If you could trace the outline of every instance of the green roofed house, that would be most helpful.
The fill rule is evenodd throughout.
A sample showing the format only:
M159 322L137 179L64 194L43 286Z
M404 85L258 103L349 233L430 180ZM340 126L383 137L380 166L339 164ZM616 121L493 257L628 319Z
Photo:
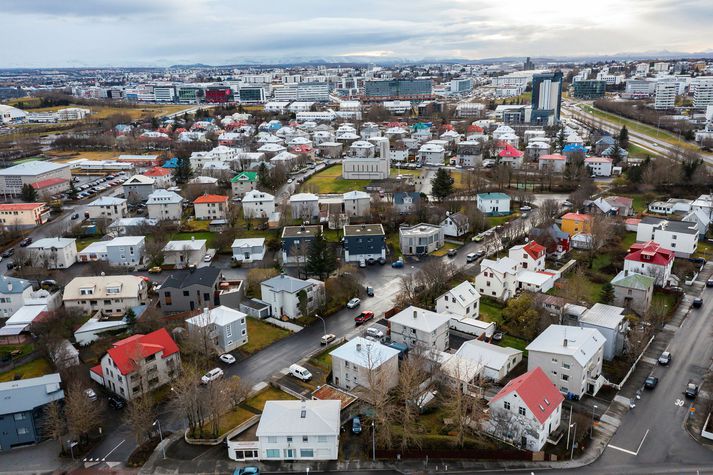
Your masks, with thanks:
M622 270L611 281L614 291L615 298L613 304L629 309L635 312L639 315L645 315L651 304L654 290L655 278L653 277L636 273L626 270Z
M477 208L483 213L490 216L494 216L507 215L511 213L510 202L511 204L511 199L507 194L498 192L492 192L488 193L479 193L477 196Z
M231 185L233 196L242 198L247 193L257 188L258 174L257 172L242 172L231 179Z

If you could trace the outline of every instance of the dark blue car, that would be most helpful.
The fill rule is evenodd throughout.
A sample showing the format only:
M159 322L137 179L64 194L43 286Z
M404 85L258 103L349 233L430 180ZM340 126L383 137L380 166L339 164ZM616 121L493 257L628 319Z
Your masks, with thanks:
M404 262L400 260L396 260L398 261L395 261L391 264L392 268L403 268L404 266Z

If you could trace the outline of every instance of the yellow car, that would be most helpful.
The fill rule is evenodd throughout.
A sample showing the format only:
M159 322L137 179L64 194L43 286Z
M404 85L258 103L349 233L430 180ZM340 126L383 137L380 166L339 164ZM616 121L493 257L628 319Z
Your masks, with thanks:
M158 266L155 266L148 269L148 272L152 274L162 272L162 268Z

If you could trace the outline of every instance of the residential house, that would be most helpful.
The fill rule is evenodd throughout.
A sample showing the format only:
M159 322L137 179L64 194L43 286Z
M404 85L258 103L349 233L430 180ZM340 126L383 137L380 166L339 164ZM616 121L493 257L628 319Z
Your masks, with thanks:
M120 267L118 266L136 267L142 265L145 252L145 236L122 236L110 240L98 241L90 244L77 254L77 262L84 262L106 261L112 266Z
M272 316L279 318L284 316L293 319L303 316L300 307L300 298L305 299L308 312L319 306L320 302L324 300L324 283L318 280L312 279L303 280L288 276L283 273L270 279L266 280L261 283L261 300L270 305Z
M504 346L499 346L476 339L465 341L455 354L461 358L468 360L473 364L482 365L482 371L481 376L486 379L496 382L502 381L522 360L523 356L522 351Z
M408 214L414 211L421 201L421 194L418 192L393 192L393 203L396 210L401 214Z
M175 222L181 220L183 212L183 205L184 199L177 193L163 189L158 189L149 195L146 204L149 218L159 221L171 221Z
M242 197L249 192L257 189L258 176L258 172L242 172L231 179L231 185L232 195L235 197Z
M585 328L591 328L597 330L605 339L603 355L605 360L611 361L615 357L620 355L623 351L628 329L628 321L624 314L625 308L599 303L597 303L586 311L579 320L580 327Z
M643 243L634 243L629 249L629 254L625 257L624 264L624 270L633 273L637 273L655 278L655 285L663 287L678 284L677 279L672 274L672 270L675 257L674 252L664 248L656 242L650 241Z
M221 354L231 352L248 342L247 323L247 315L241 312L222 305L211 309L206 308L196 316L186 319L186 322L189 334L197 335L201 339L206 338Z
M595 142L594 153L599 155L608 149L614 146L618 142L612 136L606 135L601 138Z
M201 220L226 220L228 217L228 207L229 209L228 197L224 195L220 195L204 194L194 200L194 211L196 219Z
M598 330L591 328L581 328L564 325L551 325L526 347L528 354L528 372L540 367L561 393L574 396L580 398L586 394L595 396L605 381L601 374L605 339Z
M669 215L676 213L690 213L692 210L692 205L693 201L685 199L671 198L666 201L657 201L651 202L648 206L648 210L653 213Z
M300 226L285 226L282 231L281 240L282 248L281 259L283 264L291 264L305 262L310 242L314 239L317 234L322 232L322 225L302 225Z
M553 223L545 228L532 228L530 231L530 237L536 239L539 244L543 245L546 249L547 255L553 255L558 258L570 250L570 236L561 230L558 225Z
M591 232L591 226L592 216L575 212L570 212L562 216L561 229L562 231L567 233L571 237L577 234Z
M164 265L172 265L178 268L186 268L191 265L197 265L201 263L207 251L207 240L197 239L193 238L189 240L179 240L167 242L163 249Z
M587 157L584 161L586 166L590 169L592 175L598 177L610 177L612 174L613 165L613 161L611 158L603 157Z
M442 228L445 236L458 237L465 235L469 231L470 225L468 217L464 214L460 212L458 212L451 214L447 212L446 218L442 221L440 225Z
M362 224L358 225L345 225L343 229L344 262L365 262L370 259L378 260L386 258L386 252L385 233L382 224Z
M558 429L561 422L563 397L541 368L535 368L512 380L489 401L490 413L485 429L494 436L512 443L526 450L537 452L541 451L551 433Z
M334 385L343 389L354 392L360 389L370 389L373 385L385 389L390 389L396 386L399 380L398 362L400 350L360 337L355 337L337 348L330 352L332 368L332 381Z
M148 299L147 294L148 289L146 281L143 277L134 275L102 275L104 276L80 277L75 277L64 288L63 301L67 310L78 310L85 314L92 314L99 312L105 316L123 316L129 308L145 305Z
M614 289L614 299L613 303L635 312L641 316L646 316L652 301L656 279L653 277L626 270L621 270L610 282Z
M3 275L0 278L0 318L9 318L19 310L31 296L33 292L32 284L27 280L17 278Z
M12 231L30 229L47 222L50 218L50 208L44 203L2 203L0 206L0 225L3 229Z
M305 221L310 221L319 217L319 198L317 195L310 193L300 193L290 196L289 202L292 212L292 219L301 219Z
M428 254L441 248L444 244L444 234L442 226L425 223L421 223L413 226L406 226L402 225L399 229L399 240L401 252L405 255L419 255Z
M147 229L158 225L158 221L154 219L141 217L136 217L132 218L127 218L119 219L113 222L108 226L109 234L116 236L127 236L147 233Z
M90 368L90 375L91 379L102 385L108 390L127 400L143 395L173 380L180 374L181 364L179 348L165 327L147 334L135 334L127 338L114 342L112 346L102 358L100 364Z
M45 436L45 431L43 430L44 410L47 404L64 399L64 392L61 388L61 379L59 373L53 373L43 376L0 383L0 398L3 402L0 406L0 451L8 451L13 448L40 442Z
M511 204L511 199L507 194L498 192L491 192L487 193L480 193L477 195L476 206L481 212L491 216L505 215L510 214L511 210L510 206Z
M243 196L242 201L243 214L246 219L257 218L265 219L275 212L275 199L273 195L257 190L247 191Z
M169 313L191 311L215 306L219 304L218 292L222 276L219 268L209 266L198 268L191 272L171 274L162 285L158 292L159 304L164 313Z
M449 345L449 323L451 318L450 314L443 314L419 308L414 306L410 306L388 319L389 333L393 342L405 344L411 348L418 346L425 350L445 351Z
M511 145L512 144L506 143L504 147L498 154L499 159L499 163L508 165L512 167L517 169L522 167L524 153Z
M516 261L519 261L519 266L521 269L525 269L533 271L541 271L545 270L545 263L546 249L535 241L531 241L523 245L512 246L508 252L510 258Z
M160 189L164 189L169 188L175 186L175 182L172 171L163 167L152 167L143 173L142 175L151 178L155 180L155 187Z
M89 219L107 219L112 221L127 217L128 213L128 208L126 199L109 196L105 196L95 200L87 205L87 212Z
M436 299L436 304L435 309L437 313L444 314L451 314L462 317L477 319L479 315L479 309L480 295L472 284L469 281L465 281L449 290Z
M77 254L76 239L70 238L53 237L40 239L32 243L27 249L28 257L33 266L49 269L65 269L70 267L77 259Z
M455 164L464 167L474 167L482 165L482 142L475 140L469 140L467 141L462 141L457 144L456 162Z
M708 231L709 227L711 223L711 217L708 212L698 209L693 211L692 211L683 217L680 221L691 223L694 225L698 233L698 239L700 240L704 239Z
M551 154L551 147L549 143L545 141L541 140L533 141L528 143L525 149L525 158L532 161L539 161L540 157Z
M558 154L543 154L538 157L538 170L544 170L550 173L562 173L565 171L567 163L567 159L565 156Z
M422 145L419 149L417 154L417 158L419 162L425 165L442 166L445 164L445 148L439 144L429 142Z
M677 257L689 257L695 253L698 247L698 230L695 223L679 221L669 221L669 220L646 216L638 223L636 241L643 242L654 241L659 244L661 248L673 251Z
M142 175L134 175L125 181L122 185L125 197L129 200L136 201L144 201L148 200L149 195L154 192L156 188L155 181L153 178Z
M244 238L242 239L235 239L231 246L233 253L232 259L237 262L248 263L260 262L264 259L266 251L265 238Z
M283 460L296 461L338 460L339 438L341 426L341 402L337 400L273 400L266 402L256 432L258 442L255 447L259 459L265 461L279 461ZM229 452L233 450L231 458L237 457L235 450L231 448L229 442Z
M369 215L370 209L371 198L368 193L361 191L351 191L343 194L344 208L345 214L350 217L363 217Z

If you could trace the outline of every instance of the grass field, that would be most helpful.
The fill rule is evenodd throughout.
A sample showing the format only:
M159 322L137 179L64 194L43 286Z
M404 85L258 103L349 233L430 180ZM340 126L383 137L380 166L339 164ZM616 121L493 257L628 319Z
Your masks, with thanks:
M262 412L267 401L276 400L293 400L296 398L291 395L271 386L269 386L249 399L245 401L245 405Z
M43 358L39 358L29 362L10 370L0 374L0 382L7 382L15 380L15 376L19 375L21 379L27 379L42 376L51 373L52 369L48 361Z
M631 246L633 244L636 242L636 233L634 232L630 232L626 233L620 244L622 250L628 250Z
M89 237L82 237L77 239L76 242L77 251L80 252L91 244L96 242L101 241L103 236L93 236Z
M263 349L271 344L288 336L292 333L289 331L253 318L247 318L248 342L239 349L248 354L253 354Z
M659 154L655 154L645 149L634 144L629 144L628 150L630 158L644 158L648 156L656 156Z
M480 298L480 311L481 319L488 322L493 322L499 325L502 323L502 312L503 308L502 305L495 301L487 298Z
M303 186L310 185L316 187L318 193L343 193L354 190L362 190L372 182L369 180L347 180L342 178L342 165L340 164L325 169L313 175L305 182Z
M513 214L502 216L490 216L486 218L489 227L494 227L499 225L503 225L505 223L518 217L518 213L513 213Z
M500 342L500 346L513 348L524 352L526 357L527 353L525 349L528 344L528 342L522 339L509 335L505 334Z
M445 256L450 249L458 249L460 246L456 244L452 243L446 242L443 247L431 253L432 256L441 257Z
M67 162L79 159L86 159L91 161L106 160L112 160L117 158L122 153L114 151L85 151L63 152L50 151L46 153L59 162Z
M126 114L130 116L133 121L147 115L159 117L189 109L192 106L165 104L167 105L151 104L144 104L133 107L90 106L76 105L45 107L41 108L27 109L28 112L50 112L71 107L89 108L92 112L89 118L102 119L115 114ZM10 105L23 104L21 103L29 104L38 103L38 98L27 97L9 101Z
M666 312L665 314L669 315L675 310L676 300L676 296L672 294L662 292L658 290L655 290L652 300L652 305L655 306L662 305Z

